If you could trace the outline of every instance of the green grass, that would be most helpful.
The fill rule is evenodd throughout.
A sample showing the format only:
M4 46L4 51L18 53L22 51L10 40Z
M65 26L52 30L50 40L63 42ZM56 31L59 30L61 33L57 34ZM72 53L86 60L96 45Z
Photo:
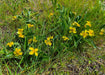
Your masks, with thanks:
M15 0L17 1L11 0L6 0L4 1L0 1L0 33L0 63L0 75L4 74L5 75L27 75L42 74L49 75L47 74L62 75L76 74L85 75L85 74L92 75L105 74L104 62L105 60L105 52L104 54L105 47L104 49L105 39L104 41L105 36L100 36L99 33L101 29L105 27L104 23L105 17L105 11L103 10L104 6L100 0L48 0L28 0L30 1L24 0ZM77 20L78 18L78 21L81 26L77 33L79 33L84 29L83 26L86 22L86 21L90 21L92 25L91 29L93 29L95 33L95 37L89 38L89 42L88 40L81 39L81 37L77 35L73 35L68 33L69 29L69 26L73 23L75 19ZM31 46L39 49L39 53L38 57L28 55L29 49L27 48L31 47ZM17 37L16 33L18 28L23 28L24 30L24 34L28 36L26 37L24 38L26 39L21 39ZM13 52L16 47L17 47L21 48L24 53L23 55L19 57L14 57ZM52 46L47 46L44 42L47 38L47 37L51 36L52 34L54 38L52 41ZM33 36L34 35L38 41L37 43L28 44L28 39L32 38ZM11 48L7 47L6 44L12 41L17 42L14 44L16 45ZM63 35L67 36L70 40L72 37L72 40L64 42L62 38ZM27 29L27 24L30 23L36 25L31 29ZM14 16L18 16L16 20L12 20L13 15ZM49 16L50 14L51 13L55 14L53 16ZM96 44L97 48L95 50L94 48ZM94 42L94 43L90 41L91 40L95 41ZM77 14L73 14L74 11ZM84 42L88 41L88 43Z

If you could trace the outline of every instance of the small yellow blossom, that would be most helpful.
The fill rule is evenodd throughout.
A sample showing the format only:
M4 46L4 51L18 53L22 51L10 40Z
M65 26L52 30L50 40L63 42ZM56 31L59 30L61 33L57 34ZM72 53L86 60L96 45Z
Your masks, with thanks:
M15 16L13 16L12 20L14 20L18 17Z
M31 47L28 49L30 50L29 54L31 55L35 54L35 56L38 56L38 51L37 53L38 49L39 48L35 48L35 49Z
M89 36L94 36L94 31L90 29L89 28L88 34L89 32Z
M49 36L51 37L47 37L47 40L53 39L53 36Z
M79 34L82 36L84 37L82 38L86 38L88 35L89 34L85 31L83 31Z
M45 40L45 44L51 46L52 45L51 40Z
M88 21L87 22L85 25L85 29L86 27L87 26L91 27L91 23L92 22Z
M23 34L19 34L20 39L21 38L24 38L24 35Z
M33 42L37 42L35 35L33 38Z
M53 13L50 13L50 16L53 16Z
M14 55L17 56L24 54L23 53L22 54L21 49L16 48L14 52Z
M26 24L28 25L28 28L30 28L34 26L35 25L30 24Z
M63 36L61 37L65 40L63 41L69 40L69 38L65 36Z
M12 42L8 43L7 42L7 46L11 47L15 44Z
M75 26L80 27L80 26L81 25L76 22L75 22L71 25L77 25Z
M22 34L23 33L23 29L18 29L17 35L18 34Z
M70 30L69 33L76 33L76 28L73 27L69 27Z
M105 33L101 32L98 34L102 35Z
M104 29L101 29L101 32L98 34L103 35L104 35L105 31Z
M29 39L28 42L29 45L32 41L32 39Z

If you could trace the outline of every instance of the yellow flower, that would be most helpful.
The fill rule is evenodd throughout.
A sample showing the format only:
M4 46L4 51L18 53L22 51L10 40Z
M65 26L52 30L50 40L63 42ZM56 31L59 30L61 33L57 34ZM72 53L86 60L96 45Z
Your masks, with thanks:
M101 32L98 34L103 35L104 35L105 31L104 29L101 29Z
M89 28L88 34L89 32L89 36L94 36L94 31L90 29Z
M14 55L17 56L24 54L23 53L22 54L21 49L16 48L14 52Z
M45 44L51 46L52 45L51 40L45 40Z
M101 29L101 32L105 32L105 30L103 29Z
M12 20L14 20L18 17L15 16L13 16Z
M20 39L21 38L24 38L24 35L23 34L19 34Z
M76 28L73 27L69 27L70 30L69 33L76 33Z
M53 36L49 36L51 37L47 37L47 40L53 39Z
M105 33L101 32L98 34L102 35Z
M35 25L30 24L26 24L28 25L28 28L30 28L34 26Z
M7 46L11 47L15 44L12 42L8 43L7 42Z
M84 37L82 38L86 38L88 35L89 34L85 31L83 31L79 34L82 36Z
M33 42L37 42L35 35L33 38Z
M77 25L75 26L80 27L80 26L81 25L76 22L75 22L71 25Z
M53 16L53 13L50 13L50 16Z
M23 33L23 29L18 29L17 35L18 34L22 34Z
M85 29L86 27L87 26L91 27L91 23L92 22L88 21L87 22L85 25Z
M28 42L29 45L32 41L32 39L29 39Z
M38 56L38 52L37 54L38 48L35 48L35 49L31 47L28 49L30 50L29 54L31 55L35 54L35 56Z
M61 37L65 40L63 41L69 40L69 38L65 36L63 36Z

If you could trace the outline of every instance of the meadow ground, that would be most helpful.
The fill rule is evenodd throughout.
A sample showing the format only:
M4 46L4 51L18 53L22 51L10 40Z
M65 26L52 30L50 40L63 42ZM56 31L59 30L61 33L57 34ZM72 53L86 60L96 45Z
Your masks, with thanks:
M0 75L104 75L105 73L105 21L104 23L105 17L105 4L104 0L0 0Z

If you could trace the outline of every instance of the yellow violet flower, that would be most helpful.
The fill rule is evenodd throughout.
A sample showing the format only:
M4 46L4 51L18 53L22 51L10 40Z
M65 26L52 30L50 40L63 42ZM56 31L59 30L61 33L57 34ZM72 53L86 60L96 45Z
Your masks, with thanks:
M19 34L20 39L21 38L24 38L24 35L23 34Z
M76 28L73 27L69 27L70 30L69 33L76 33Z
M50 16L53 16L53 13L50 13Z
M21 49L16 48L14 52L14 55L17 56L24 54L23 53L22 54Z
M65 36L63 36L61 37L65 40L63 41L69 40L69 38Z
M12 20L14 20L18 17L15 16L13 16Z
M90 29L89 28L88 34L89 32L89 36L94 36L94 31Z
M102 35L105 33L101 32L98 34Z
M12 42L8 43L7 42L7 46L11 47L15 44Z
M88 21L87 22L85 25L85 29L86 27L87 26L91 27L91 23L92 22Z
M33 42L37 42L35 35L33 38Z
M47 40L53 39L53 36L49 36L51 37L47 37Z
M18 34L22 34L23 33L23 29L18 29L17 35Z
M35 54L35 56L38 56L38 51L37 53L38 49L39 48L35 48L35 49L31 47L28 49L30 50L29 54L31 55Z
M104 35L105 30L103 29L102 28L100 33L98 34L103 35Z
M30 28L34 26L35 25L30 24L26 24L28 25L28 28Z
M76 22L75 22L71 25L77 25L75 26L80 27L80 26L81 25Z
M32 39L29 39L28 42L29 45L32 41Z
M45 40L45 44L51 46L52 45L51 40Z
M82 36L84 37L82 38L86 38L88 35L89 34L85 31L83 31L79 34Z

